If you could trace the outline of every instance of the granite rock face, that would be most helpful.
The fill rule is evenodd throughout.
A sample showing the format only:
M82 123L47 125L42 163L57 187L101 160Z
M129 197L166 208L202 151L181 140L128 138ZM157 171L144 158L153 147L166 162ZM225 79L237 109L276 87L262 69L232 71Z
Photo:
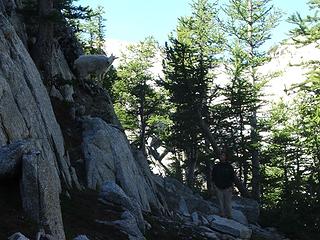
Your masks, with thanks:
M31 218L37 221L39 225L46 229L47 233L55 237L59 237L59 239L65 239L59 198L59 190L56 185L51 183L56 179L51 170L52 166L42 161L40 152L34 150L22 156L22 176L20 185L22 201L22 204L25 211ZM47 178L43 178L44 174Z
M44 194L41 199L41 203L42 209L32 216L40 215L36 220L41 219L58 239L64 239L64 235L60 210L59 195L61 191L61 182L67 187L71 187L76 181L76 175L71 175L72 169L69 159L64 147L64 142L61 130L56 120L48 94L38 71L27 50L10 21L6 12L1 11L0 14L0 145L6 145L20 140L31 139L34 143L33 148L38 152L36 156L25 157L26 165L30 164L30 169L35 168L34 161L37 161L37 181L42 185L38 189L35 184L28 187L34 187L33 191L38 191L38 194ZM44 189L50 189L51 193L47 195ZM25 197L29 197L28 193Z
M135 159L128 141L124 133L116 127L103 121L102 119L98 118L84 117L82 121L83 131L83 144L82 146L86 169L87 179L87 185L89 188L96 189L102 186L106 180L116 181L126 194L131 198L135 199L144 211L151 211L151 208L158 209L162 209L163 207L159 200L153 185L152 179L150 179L146 169L140 167L142 159L138 160Z
M52 75L54 78L58 78L63 80L66 82L70 81L75 78L71 71L65 58L61 49L59 48L55 49L54 49L53 55L52 70Z
M13 27L4 15L0 13L0 23L1 27L0 34L0 86L1 84L0 95L1 99L0 106L1 110L0 117L1 122L0 137L0 144L4 145L17 140L29 138L40 140L41 145L40 149L46 159L54 164L57 177L60 176L68 186L72 186L72 180L70 174L70 164L64 148L64 143L61 130L55 118L47 91L43 84L38 71L25 47L17 35Z

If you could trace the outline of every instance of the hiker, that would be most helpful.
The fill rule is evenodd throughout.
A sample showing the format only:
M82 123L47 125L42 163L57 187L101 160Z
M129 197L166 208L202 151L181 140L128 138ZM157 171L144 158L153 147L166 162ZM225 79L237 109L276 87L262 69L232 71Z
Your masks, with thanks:
M220 158L220 162L214 165L213 169L212 170L212 177L213 183L215 187L217 196L218 197L220 212L220 216L230 218L232 217L231 213L232 209L231 203L232 197L233 184L235 179L235 174L234 170L232 166L228 161L230 160L231 152L231 151L226 150L221 154Z

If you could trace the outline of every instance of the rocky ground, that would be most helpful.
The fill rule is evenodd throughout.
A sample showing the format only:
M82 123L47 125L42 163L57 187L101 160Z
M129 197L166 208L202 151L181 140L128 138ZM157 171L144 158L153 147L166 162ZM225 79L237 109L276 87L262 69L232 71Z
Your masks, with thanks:
M63 219L66 237L68 239L72 239L81 234L87 235L89 239L96 240L123 240L127 239L126 235L120 232L119 230L112 226L107 226L96 223L95 220L102 217L111 221L120 218L120 215L114 206L107 209L101 209L101 205L98 204L98 194L94 191L86 190L88 191L78 192L78 191L70 193L70 195L62 197L61 205L63 214ZM36 223L23 213L22 204L19 195L19 189L16 188L17 184L14 182L10 182L6 181L1 183L0 188L0 210L1 214L0 223L0 239L6 239L14 233L19 232L30 239L34 239L39 230Z
M243 239L264 240L281 240L286 238L277 233L275 229L266 230L255 224L249 224L243 214L239 218L239 213L235 214L237 219L233 220L222 219L213 213L215 210L215 204L204 200L199 196L191 195L190 192L184 195L185 200L181 200L172 205L178 207L164 215L156 214L149 212L142 213L141 209L113 182L107 182L100 193L94 190L74 191L70 191L62 196L61 201L62 214L66 239L74 239L80 235L84 235L91 240L117 240L132 239L141 240L145 239L152 240L227 240ZM26 215L22 214L21 202L19 196L19 189L12 187L18 185L14 182L7 182L0 186L0 209L1 213L0 226L2 226L0 233L0 239L4 239L16 232L21 232L30 239L34 239L38 231L37 224L29 219ZM174 180L168 179L167 186L176 192L182 191L181 185ZM211 207L211 212L203 213L202 210L207 210ZM253 214L252 209L247 211ZM189 210L195 210L191 214ZM239 221L246 221L240 224ZM236 210L234 205L234 214Z

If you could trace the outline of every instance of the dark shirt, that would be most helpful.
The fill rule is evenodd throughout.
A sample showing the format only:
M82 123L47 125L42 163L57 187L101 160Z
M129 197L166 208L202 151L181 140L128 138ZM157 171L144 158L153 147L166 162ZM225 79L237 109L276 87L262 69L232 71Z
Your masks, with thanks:
M212 171L212 179L214 184L220 189L226 189L230 187L231 187L235 180L235 173L233 168L230 163L226 162L220 162L216 164L215 164Z

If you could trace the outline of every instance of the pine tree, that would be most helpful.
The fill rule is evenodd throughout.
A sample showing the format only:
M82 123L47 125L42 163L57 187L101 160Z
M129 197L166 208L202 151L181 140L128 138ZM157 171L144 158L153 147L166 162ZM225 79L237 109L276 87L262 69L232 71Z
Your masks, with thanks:
M164 87L169 91L170 97L170 101L174 104L175 110L171 117L174 124L172 130L171 143L177 149L183 152L186 157L185 163L186 167L186 181L189 186L193 187L195 178L194 173L198 162L199 150L199 145L203 138L200 133L198 115L198 110L205 118L207 115L207 111L209 83L213 79L212 71L217 63L217 55L220 50L221 34L218 30L214 21L217 11L211 3L207 0L199 0L192 3L193 14L189 17L183 17L179 19L175 35L171 34L169 41L165 48L166 58L164 64L165 73L166 77L163 83Z
M250 148L250 136L247 129L250 127L250 119L253 111L255 111L256 97L254 86L247 77L246 73L248 66L247 60L248 56L245 50L236 42L228 47L229 57L225 64L226 72L230 80L224 88L223 95L225 96L225 100L223 103L225 106L224 112L220 114L221 121L225 123L221 127L226 129L223 137L225 141L231 143L233 149L235 153L234 159L239 165L239 175L245 187L248 187L249 165L249 161L248 163Z
M77 2L77 0L56 0L55 3L55 7L61 12L63 17L68 23L75 33L77 33L81 31L80 22L83 21L89 21L90 19L93 15L93 10L88 6L74 5L74 2Z
M320 224L319 213L320 180L319 141L320 127L320 82L319 61L307 62L304 67L308 68L309 72L305 81L289 89L288 93L292 94L293 101L288 104L281 102L272 110L269 120L270 122L270 137L267 143L264 153L265 158L263 200L267 211L274 224L278 225L282 230L300 239L315 239L319 237L319 228ZM292 36L294 40L299 46L311 43L319 39L319 19L317 15L317 11L320 5L320 0L309 1L311 9L316 10L314 15L302 18L298 13L290 17L290 21L296 24L296 28L291 31ZM281 213L282 218L275 217ZM291 227L293 224L295 228Z
M278 103L272 110L270 116L268 124L270 134L263 153L264 159L263 169L264 173L262 197L263 201L263 207L271 218L273 218L272 223L279 226L284 231L302 239L315 239L318 233L320 221L319 216L319 208L310 206L319 206L320 183L319 178L319 141L318 136L320 132L319 125L319 115L316 110L319 106L319 102L314 102L314 96L306 95L301 89L292 103L287 104L283 102ZM292 224L295 224L295 228L291 228ZM305 232L301 235L302 228ZM310 103L307 99L313 99ZM277 219L280 213L282 217Z
M302 112L301 117L301 124L303 124L303 136L310 148L311 146L310 153L314 161L314 166L318 166L312 171L317 177L313 180L320 183L320 175L319 171L320 161L320 146L318 134L320 131L319 127L320 119L320 69L319 71L320 61L313 61L308 63L304 66L309 69L307 80L295 87L299 92L301 99L299 105L299 110ZM317 42L320 38L320 20L319 16L320 2L319 0L310 0L308 3L310 9L315 13L311 16L309 15L303 19L298 12L289 18L290 22L297 26L290 33L297 44L305 45L310 43ZM319 49L319 44L316 45Z
M159 129L161 124L166 125L167 123L165 105L164 101L165 97L162 91L156 88L155 84L156 78L151 71L158 49L158 45L153 37L149 37L137 44L131 45L128 48L128 52L123 53L123 58L117 70L118 79L115 82L113 86L113 94L115 97L115 109L125 129L129 130L130 138L145 155L148 153L146 147L148 138Z
M245 50L246 57L244 63L247 67L242 71L253 87L255 96L251 96L254 98L252 113L250 118L251 134L251 150L250 148L252 167L252 194L255 199L259 200L260 196L260 172L259 149L259 133L257 113L260 105L260 92L263 80L257 72L258 67L267 62L268 58L266 54L261 47L271 36L271 31L276 25L280 16L279 12L275 11L273 6L271 4L271 0L230 0L228 5L225 11L228 16L228 20L224 25L225 30L232 36L240 47Z
M103 17L104 12L104 8L102 6L98 6L96 9L92 10L88 19L82 23L79 24L80 31L78 33L78 37L84 49L84 52L88 54L102 54L104 53L103 49L103 45L105 36L105 26L104 24L105 20Z
M310 9L314 11L313 15L309 15L305 18L301 17L301 16L298 12L289 17L288 21L296 26L292 31L291 29L290 33L293 39L298 43L306 44L314 42L320 39L320 25L319 20L320 20L318 11L320 8L320 1L318 0L309 0L308 4Z

